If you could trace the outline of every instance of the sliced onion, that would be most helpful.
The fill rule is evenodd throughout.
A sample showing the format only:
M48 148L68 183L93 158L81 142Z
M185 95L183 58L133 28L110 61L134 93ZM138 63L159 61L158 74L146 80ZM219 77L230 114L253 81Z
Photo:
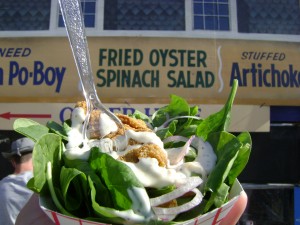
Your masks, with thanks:
M163 143L174 142L187 142L189 139L187 137L179 136L170 136L163 140Z
M175 219L177 215L178 214L165 214L159 215L161 214L156 214L156 215L160 220L165 221L171 221Z
M178 117L174 117L170 119L169 119L165 122L159 127L157 127L158 131L160 129L166 128L170 122L177 119L181 119L190 118L192 119L201 120L201 118L196 116L176 116Z
M153 210L157 217L158 217L163 220L168 221L174 219L177 214L188 211L189 210L200 204L203 198L203 196L201 192L196 188L192 189L194 190L190 190L195 193L195 194L194 198L190 201L186 203L179 206L168 208L156 207L152 207Z
M184 146L178 148L174 148L166 149L168 155L168 159L169 159L171 165L178 164L184 157L188 152L192 141L195 137L196 136L193 136L187 140Z
M187 182L174 190L173 191L155 198L151 198L150 201L151 206L157 206L168 202L181 196L197 187L202 183L202 179L200 177L196 176L195 177L191 177L187 178Z

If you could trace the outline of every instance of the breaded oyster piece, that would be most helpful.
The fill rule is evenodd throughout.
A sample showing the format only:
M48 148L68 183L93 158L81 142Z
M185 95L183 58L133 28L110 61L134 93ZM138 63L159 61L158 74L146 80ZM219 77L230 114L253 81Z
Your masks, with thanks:
M133 149L131 150L124 155L119 157L119 159L124 161L129 162L137 163L139 160L139 158L156 158L160 167L166 167L167 163L167 156L163 150L158 146L154 144L145 144L140 147L135 149Z
M126 115L122 114L116 114L116 115L121 121L124 125L125 130L131 129L137 132L140 131L150 131L152 130L147 127L147 125L143 120L132 118ZM93 110L90 117L89 128L88 127L90 138L93 139L98 139L102 138L99 131L99 126L101 126L101 124L99 124L99 120L101 112L100 110ZM109 134L104 137L107 138L114 139L116 136L125 134L122 128L119 128L118 131ZM87 106L85 101L80 101L76 103L75 107L79 107L83 108L85 113L87 112ZM132 140L129 140L130 145L131 145L138 143Z
M87 106L85 101L79 101L75 104L75 108L80 107L84 109L84 112L86 115L87 111Z
M138 119L130 117L126 115L122 114L116 114L117 116L121 121L124 125L126 129L130 129L136 131L136 132L141 131L152 131L143 120Z

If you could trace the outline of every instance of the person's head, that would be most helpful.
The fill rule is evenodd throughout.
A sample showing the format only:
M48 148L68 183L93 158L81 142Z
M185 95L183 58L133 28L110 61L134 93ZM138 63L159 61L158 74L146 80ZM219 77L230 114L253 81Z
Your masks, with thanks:
M7 159L8 160L10 160L15 169L15 172L21 172L24 170L32 170L32 153L34 146L34 142L30 139L25 137L16 140L12 142L10 150L6 152L2 152L3 157Z

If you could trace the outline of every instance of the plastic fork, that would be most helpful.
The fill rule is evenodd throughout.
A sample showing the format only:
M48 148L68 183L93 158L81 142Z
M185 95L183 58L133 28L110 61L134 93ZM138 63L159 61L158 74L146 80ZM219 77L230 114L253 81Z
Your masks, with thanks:
M59 3L63 18L65 26L67 31L68 37L80 79L82 86L83 93L87 104L87 112L82 131L83 137L87 139L87 135L91 113L94 110L99 110L103 113L107 114L117 125L119 128L123 129L124 137L126 138L118 139L118 141L126 142L127 140L124 127L122 123L119 118L105 107L100 100L98 96L95 88L91 65L89 52L87 39L85 31L84 21L81 6L80 0L59 0ZM124 143L114 143L115 148L118 148L118 146L124 146Z

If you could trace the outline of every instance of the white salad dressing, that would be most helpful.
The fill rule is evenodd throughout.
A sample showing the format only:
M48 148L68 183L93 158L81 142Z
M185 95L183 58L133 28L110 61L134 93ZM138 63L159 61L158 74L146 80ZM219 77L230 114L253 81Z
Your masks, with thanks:
M166 186L176 184L174 185L179 185L183 184L186 180L186 175L174 169L165 168L158 165L158 163L157 159L153 158L141 158L140 157L139 162L135 163L125 162L124 163L130 167L136 176L143 185L145 187L162 188Z
M109 210L104 207L103 206L101 210L106 211L108 212L105 212L109 215L111 214L113 215L125 219L124 224L128 224L138 223L143 224L145 222L146 218L142 215L136 214L132 209L128 210L124 210L122 211L113 209L109 209Z
M84 138L81 131L82 131L82 123L83 123L85 119L85 115L84 110L83 108L75 108L72 113L71 117L72 123L71 129L68 133L68 142L66 147L67 149L77 147L83 142Z
M82 123L84 122L85 118L85 114L84 109L80 107L75 107L73 111L71 116L72 124L72 128L74 128L81 129L82 127Z
M147 218L152 217L153 215L151 208L150 201L147 193L145 189L144 188L134 187L129 188L131 189L127 189L127 192L133 202L132 207L133 211L137 212L142 215L143 215Z
M216 165L217 157L212 147L209 142L205 142L200 138L197 137L193 139L192 144L197 150L198 151L196 160L195 161L199 162L201 165L205 170L208 175Z
M155 144L159 146L163 151L164 149L164 145L160 138L153 132L136 132L132 130L127 130L126 133L128 138L130 138L137 141L141 143L148 144Z
M81 148L79 147L73 147L75 148L70 148L65 151L64 153L66 157L70 160L80 159L85 160L87 161L89 157L90 153L90 148L86 147Z
M180 171L186 175L188 177L192 176L193 174L194 173L200 175L201 175L202 179L205 179L207 175L206 171L205 170L201 165L199 162L195 161L193 162L187 162L182 164L180 168Z
M113 143L114 145L113 141L109 138L105 138L101 139L94 143L96 144L93 146L98 146L101 150L101 152L106 153L112 153L113 147Z
M118 127L114 121L105 113L100 113L99 122L100 126L99 127L100 136L103 137L107 135L112 132L116 132L118 129Z
M66 149L64 153L67 158L71 160L78 159L80 159L87 160L89 156L90 152L90 147L85 144L87 140L85 140L82 134L82 123L83 123L85 119L85 115L84 110L83 108L78 107L73 110L71 118L72 122L71 130L67 133L68 137L68 142L66 145Z
M77 159L87 160L89 156L90 152L90 148L94 146L101 147L103 150L103 152L110 153L113 149L113 141L110 139L103 139L94 141L94 140L89 141L89 140L84 138L82 134L82 128L85 117L84 109L80 107L76 107L73 111L71 116L72 124L71 129L68 133L68 142L66 146L65 156L70 160ZM105 136L111 132L115 132L118 128L114 121L108 117L108 115L101 113L99 119L99 124L101 124L100 128L100 134Z

